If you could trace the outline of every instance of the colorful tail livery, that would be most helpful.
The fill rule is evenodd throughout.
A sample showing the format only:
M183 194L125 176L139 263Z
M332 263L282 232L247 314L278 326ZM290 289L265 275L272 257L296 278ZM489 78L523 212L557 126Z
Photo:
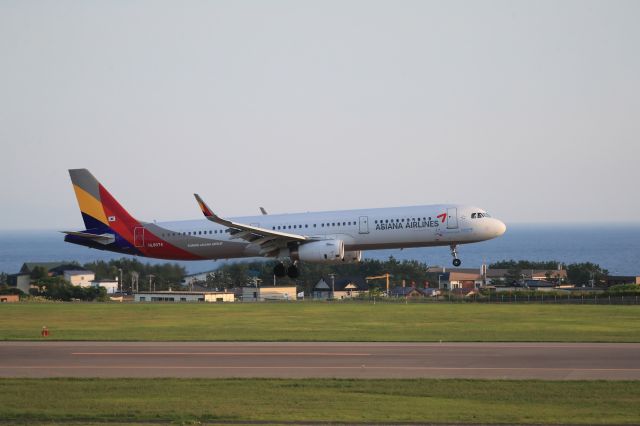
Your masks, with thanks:
M94 248L128 254L171 259L198 260L203 258L183 250L158 237L154 225L138 221L128 213L95 177L87 169L71 169L69 173L86 229L80 232L72 231L65 231L65 241Z
M290 260L291 264L285 271L292 278L297 276L297 262L331 263L360 261L363 250L396 249L416 247L450 246L454 266L460 266L456 245L474 243L498 237L505 232L506 227L500 220L492 218L482 209L467 205L444 204L287 214L266 214L237 218L224 218L214 212L198 195L194 194L205 219L152 223L138 221L125 210L87 169L75 169L69 171L85 226L85 230L65 232L65 241L93 248L134 255L165 259L186 260L223 259L261 256ZM274 275L282 276L286 268L280 262L274 269Z

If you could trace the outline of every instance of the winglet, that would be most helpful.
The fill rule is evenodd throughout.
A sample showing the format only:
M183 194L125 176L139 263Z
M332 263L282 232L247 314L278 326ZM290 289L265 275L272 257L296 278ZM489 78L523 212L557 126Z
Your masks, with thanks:
M214 217L216 216L198 194L194 194L195 197L199 205L201 210L205 217L209 218L210 217Z

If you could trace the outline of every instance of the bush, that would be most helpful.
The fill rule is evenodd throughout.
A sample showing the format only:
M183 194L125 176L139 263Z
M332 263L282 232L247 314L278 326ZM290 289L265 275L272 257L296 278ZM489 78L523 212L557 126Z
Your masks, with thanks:
M17 295L21 296L21 297L25 295L25 293L19 289L14 287L9 287L8 285L4 284L0 286L0 295Z
M620 285L615 285L608 288L605 294L612 296L640 296L640 286L635 284L624 284Z

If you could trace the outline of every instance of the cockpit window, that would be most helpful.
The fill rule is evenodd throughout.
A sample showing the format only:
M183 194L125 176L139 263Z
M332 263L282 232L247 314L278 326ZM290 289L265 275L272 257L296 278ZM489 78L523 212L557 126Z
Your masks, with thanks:
M488 213L484 212L477 212L471 214L471 219L481 218L486 217L491 217Z

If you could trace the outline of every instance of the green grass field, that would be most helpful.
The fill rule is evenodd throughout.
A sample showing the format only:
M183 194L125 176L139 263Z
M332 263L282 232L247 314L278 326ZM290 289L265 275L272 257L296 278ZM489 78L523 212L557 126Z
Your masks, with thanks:
M0 379L0 418L6 421L36 422L40 421L73 422L176 422L256 421L283 422L309 421L364 422L541 423L600 424L631 424L640 422L640 382L601 382L487 381L459 380L316 380L229 379L217 380L191 379L104 379L100 380L78 379Z
M50 340L206 341L404 341L408 342L459 341L640 342L640 306L555 305L527 304L421 304L319 303L207 304L19 303L0 305L0 340L40 339L41 326L47 326L51 333Z

